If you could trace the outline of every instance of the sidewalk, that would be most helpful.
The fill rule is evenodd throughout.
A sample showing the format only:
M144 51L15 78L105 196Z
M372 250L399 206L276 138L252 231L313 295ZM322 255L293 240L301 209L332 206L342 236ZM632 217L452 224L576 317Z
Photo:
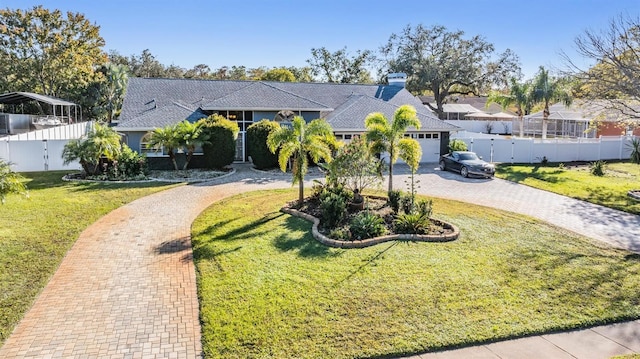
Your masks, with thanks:
M453 350L424 354L408 357L406 359L456 359L460 358L495 359L501 358L506 359L555 358L605 359L618 355L634 353L640 353L640 320L574 331L536 336L499 342Z

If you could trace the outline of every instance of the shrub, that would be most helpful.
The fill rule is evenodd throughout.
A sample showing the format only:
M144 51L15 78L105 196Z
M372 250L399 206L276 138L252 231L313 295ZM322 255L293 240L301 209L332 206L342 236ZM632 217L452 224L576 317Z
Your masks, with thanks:
M417 234L424 234L428 232L430 221L429 217L416 213L409 214L405 213L406 214L399 215L394 221L394 229L396 233Z
M402 195L401 191L397 190L393 190L388 193L388 203L394 213L398 213L399 212L401 197L402 199Z
M634 138L628 146L631 148L631 152L630 157L631 162L636 164L640 164L640 139L636 138Z
M236 142L239 131L238 124L219 115L214 115L202 120L203 131L206 132L209 143L204 145L203 149L205 166L208 168L221 169L231 164L235 160L236 150Z
M427 219L431 217L432 213L432 207L433 201L429 199L429 200L420 199L416 204L418 214L427 218Z
M462 140L458 139L454 139L449 142L448 148L450 152L457 151L467 151L468 147L466 143Z
M402 207L403 212L407 214L414 213L415 207L414 197L410 194L404 194L404 192L401 196L400 202Z
M370 211L361 211L350 221L350 231L353 239L358 240L380 236L385 233L386 229L383 218Z
M346 214L347 210L347 202L344 197L338 194L330 193L321 200L320 205L322 215L323 223L326 228L333 228L342 221Z
M351 234L348 228L340 227L342 228L337 228L330 231L329 236L331 238L337 240L350 240L351 238Z
M322 191L320 192L319 197L320 201L324 200L324 199L332 194L337 195L344 199L345 202L348 202L352 200L354 195L353 192L348 189L343 185L326 185L322 187Z
M264 119L259 122L253 124L247 128L246 138L247 140L248 154L251 158L254 166L259 169L277 168L278 164L278 160L277 153L272 153L268 148L266 143L268 135L280 126L277 122Z
M111 167L109 167L108 174L108 179L113 180L140 180L145 178L148 173L146 158L146 156L138 153L130 149L127 145L123 144L120 155L114 160Z
M590 165L590 171L592 175L598 176L600 177L605 175L605 168L606 162L599 160L598 161L592 162Z

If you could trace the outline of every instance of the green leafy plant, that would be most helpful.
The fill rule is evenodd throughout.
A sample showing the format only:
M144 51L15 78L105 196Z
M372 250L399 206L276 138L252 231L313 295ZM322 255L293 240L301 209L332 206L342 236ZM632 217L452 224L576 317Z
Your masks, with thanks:
M353 191L358 191L361 193L367 188L372 187L376 187L382 182L383 162L375 157L371 152L370 147L363 137L356 137L346 145L340 148L332 162L324 167L327 171L327 182L343 183Z
M23 181L24 179L21 175L15 172L11 168L11 163L5 161L0 158L0 203L4 204L6 199L7 195L12 193L16 194L20 194L28 196L27 189Z
M361 211L350 221L350 231L353 239L358 240L375 237L382 235L387 231L383 219L375 213L368 211Z
M433 201L431 199L427 200L423 199L421 199L416 202L416 209L418 214L427 218L430 218L432 214Z
M330 193L321 200L320 205L322 215L323 225L327 228L333 228L343 220L347 212L347 202L344 197L338 194L334 193Z
M563 163L559 163L558 168L560 170L565 170L565 164Z
M399 212L402 196L402 192L398 190L393 190L388 192L388 203L391 208L393 212L397 214Z
M78 161L82 167L85 174L90 176L102 173L106 168L105 164L116 159L120 153L121 149L120 135L113 129L105 125L95 124L93 129L84 137L69 141L64 147L62 155L64 164L68 164L74 161Z
M593 175L601 177L605 175L606 168L606 162L599 160L598 161L592 162L589 167L590 169L590 173Z
M351 240L351 234L348 228L342 227L341 228L337 228L330 231L329 236L331 238L337 240Z
M396 233L415 234L424 234L428 232L431 223L430 218L419 213L406 213L398 216L394 221L394 229Z
M277 122L264 119L259 122L253 124L248 127L246 132L248 154L251 158L253 165L258 169L265 169L276 168L278 165L278 160L277 153L272 153L267 146L267 139L270 133L276 130L280 127Z
M400 201L402 209L402 211L406 214L414 213L414 197L410 194L408 194L402 193L401 199Z
M467 145L463 140L459 139L454 139L449 142L448 148L450 152L457 151L465 151L469 150Z
M640 139L638 138L634 138L627 146L631 148L631 152L630 157L631 162L636 164L640 164Z
M140 180L145 179L148 173L148 169L145 155L137 153L124 143L121 152L118 156L112 163L107 172L107 179L112 180Z

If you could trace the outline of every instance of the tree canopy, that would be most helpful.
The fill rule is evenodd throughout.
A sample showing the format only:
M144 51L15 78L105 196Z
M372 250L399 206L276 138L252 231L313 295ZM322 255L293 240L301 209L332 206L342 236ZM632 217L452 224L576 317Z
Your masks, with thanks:
M85 89L95 78L94 67L102 65L107 59L101 48L106 44L99 33L99 26L90 23L83 14L68 12L64 15L60 10L50 11L39 5L27 11L7 9L0 10L0 92L19 91L34 92L78 101Z
M572 75L576 76L583 84L581 93L585 99L598 102L605 110L618 114L621 122L627 119L640 119L640 18L625 15L621 15L609 21L609 27L601 31L587 30L575 39L575 47L579 55L594 64L591 68L584 68L578 65L577 59L571 59L568 55L563 54Z
M351 56L347 51L346 47L332 53L324 47L311 49L312 58L307 60L315 76L320 76L321 80L332 83L372 83L374 82L367 67L373 62L374 57L371 51L367 50L362 51L358 50L355 55Z
M494 45L486 41L482 36L464 37L464 31L449 31L446 27L437 25L429 27L418 25L414 27L409 25L399 34L392 34L386 45L382 47L381 51L386 60L389 72L405 72L408 76L407 89L416 94L433 93L437 106L427 105L442 118L443 112L443 104L448 96L456 94L467 94L480 95L488 93L492 86L504 86L511 77L521 77L518 57L509 49L496 56Z

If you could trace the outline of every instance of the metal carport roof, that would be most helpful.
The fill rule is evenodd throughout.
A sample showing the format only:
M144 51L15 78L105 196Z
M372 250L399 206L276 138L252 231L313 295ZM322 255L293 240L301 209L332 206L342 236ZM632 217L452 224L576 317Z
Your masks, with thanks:
M25 102L32 100L49 104L55 106L76 106L76 104L74 103L50 96L33 93L25 92L11 92L0 95L0 104L17 104Z

